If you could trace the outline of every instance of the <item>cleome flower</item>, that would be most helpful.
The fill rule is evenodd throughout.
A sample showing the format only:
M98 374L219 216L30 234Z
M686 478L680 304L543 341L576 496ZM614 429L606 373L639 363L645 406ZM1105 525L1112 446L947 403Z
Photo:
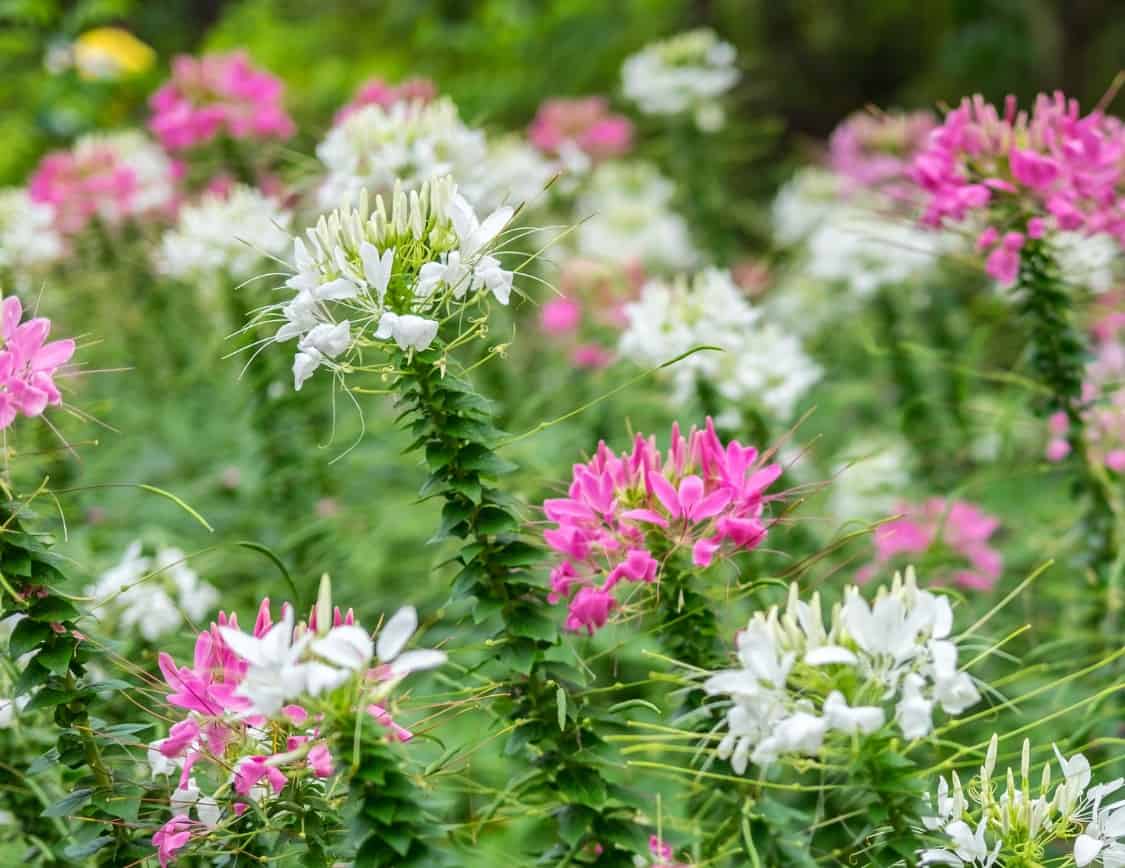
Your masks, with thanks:
M975 590L990 590L1000 578L1003 568L1002 554L988 543L999 527L999 520L968 501L931 498L920 504L899 503L895 510L902 516L877 526L873 536L876 552L875 563L860 569L856 580L864 584L874 576L879 567L893 562L904 555L915 556L931 555L943 561L961 562L958 566L937 575L938 580L949 579L958 586Z
M541 105L528 131L528 138L533 145L547 155L558 158L569 171L582 172L596 162L623 155L631 149L633 130L631 122L623 116L612 114L605 99L600 97L589 97L578 99L549 99Z
M317 156L327 169L327 175L319 193L320 207L331 208L343 202L353 204L362 189L371 194L388 194L399 185L408 190L445 175L452 175L458 179L470 176L486 158L486 145L483 133L465 126L459 117L456 106L447 97L431 101L396 101L386 106L374 102L347 115L317 147Z
M50 406L59 406L63 399L54 380L60 370L72 357L76 347L73 339L45 342L51 328L50 319L38 317L22 322L23 310L22 304L16 296L8 296L0 305L0 430L8 428L19 414L29 418L39 416Z
M369 105L376 105L386 108L398 102L431 102L437 95L437 88L431 80L426 78L412 78L392 86L382 79L374 76L361 84L350 101L339 109L334 116L334 125L339 125L354 113Z
M70 149L50 153L42 159L30 180L28 188L32 201L53 206L56 230L64 236L79 233L95 220L112 227L147 216L170 213L174 208L179 169L159 147L140 132L126 131L116 133L87 135L79 139Z
M706 427L683 436L674 424L666 457L657 449L654 438L637 437L630 452L616 455L602 442L591 462L575 465L567 498L545 500L544 513L557 526L544 532L547 544L564 557L551 573L550 603L570 598L566 629L593 633L605 624L618 603L612 592L621 581L651 583L658 581L663 564L679 552L689 553L694 567L706 567L737 552L754 549L765 539L769 524L764 516L765 490L782 474L780 465L762 463L757 450L734 441L722 444L709 418Z
M1125 173L1125 123L1098 110L1082 116L1077 101L1057 92L1038 96L1030 113L1018 110L1014 96L1007 97L1002 113L979 95L964 99L946 118L914 160L911 175L924 197L923 223L932 226L962 222L971 217L984 225L976 246L987 253L986 271L1002 285L1013 285L1019 272L1020 253L1028 238L1041 238L1049 230L1078 231L1089 236L1104 234L1125 245L1125 212L1119 190Z
M874 190L896 199L913 193L907 176L914 156L925 144L937 124L934 115L928 111L898 112L879 112L864 110L849 115L834 129L829 138L828 166L841 180L844 194L862 190Z
M149 127L169 151L180 151L203 145L223 135L236 140L288 140L296 131L296 127L283 105L284 86L280 79L252 65L244 52L196 56L180 55L173 60L171 78L153 94L150 100L152 111Z
M236 184L226 195L206 193L198 201L180 208L176 226L165 232L156 255L156 265L162 273L187 281L200 282L209 287L221 285L224 280L242 281L254 275L264 258L282 254L290 239L288 228L292 215L281 207L276 200L251 187Z
M59 259L64 253L63 241L54 228L54 208L49 204L34 201L25 189L14 188L0 189L0 275L10 275L17 280L25 282L28 276L27 272L49 265Z
M395 345L403 351L425 350L436 338L440 320L489 295L501 304L508 304L515 277L493 252L497 238L514 213L510 207L497 209L482 222L449 177L442 177L408 193L398 187L388 201L377 195L371 208L365 191L360 194L358 207L337 210L321 217L316 226L294 241L294 273L285 286L296 293L289 301L269 306L257 314L256 323L275 329L272 342L298 341L293 370L296 390L322 365L342 373L359 360L365 347Z
M626 59L622 67L623 91L626 97L637 104L643 113L651 115L677 115L691 113L696 124L703 131L713 131L722 127L725 117L718 99L739 81L735 49L731 44L721 41L711 29L702 28L683 33L649 45Z
M1066 758L1054 746L1053 750L1062 778L1052 790L1052 763L1044 764L1037 791L1032 785L1030 741L1023 742L1019 772L1009 768L1005 775L995 776L999 739L993 734L980 773L964 787L956 772L952 772L948 782L943 776L938 781L936 799L927 794L920 833L937 836L940 845L919 851L920 865L978 866L982 868L1012 864L1040 864L1053 842L1074 840L1074 864L1082 868L1097 860L1107 868L1117 868L1125 863L1125 843L1116 840L1125 835L1125 818L1120 801L1103 807L1103 801L1125 784L1122 778L1091 786L1092 774L1089 761L1080 753Z
M638 300L624 307L628 323L619 343L621 354L645 365L657 366L698 346L718 346L724 352L698 352L670 367L678 401L689 400L696 395L701 382L712 385L736 414L741 405L752 406L782 420L788 420L806 391L821 378L821 368L807 355L799 338L772 322L765 321L761 310L751 305L725 270L707 269L687 278L681 278L670 283L653 280L643 286Z
M932 729L933 706L939 705L948 713L957 715L980 700L970 676L957 669L957 646L951 638L953 615L947 598L918 589L912 568L897 576L889 588L883 586L870 604L855 587L845 589L844 602L834 608L826 628L818 594L803 602L794 583L784 611L779 606L755 614L737 638L739 667L713 673L702 685L707 694L727 699L726 731L716 750L720 758L729 760L736 773L744 774L749 763L764 768L788 755L819 756L833 736L870 736L893 724L907 739L924 738Z
M219 613L218 621L197 636L193 665L180 667L166 652L159 655L160 668L171 691L166 700L183 717L171 727L167 736L149 745L148 762L154 777L177 775L169 803L172 816L152 838L163 866L194 841L208 838L223 816L241 816L252 803L263 805L284 793L296 776L308 779L301 797L323 791L316 782L335 776L338 765L331 751L337 737L350 745L353 731L337 732L337 714L365 713L387 729L387 737L407 742L412 734L395 723L384 704L395 687L410 674L443 665L445 652L430 649L404 650L418 626L417 613L406 606L388 620L375 640L357 624L353 613L331 608L330 587L325 578L316 604L306 622L296 623L292 607L283 605L281 621L273 622L269 600L263 600L251 632L242 632L235 617Z

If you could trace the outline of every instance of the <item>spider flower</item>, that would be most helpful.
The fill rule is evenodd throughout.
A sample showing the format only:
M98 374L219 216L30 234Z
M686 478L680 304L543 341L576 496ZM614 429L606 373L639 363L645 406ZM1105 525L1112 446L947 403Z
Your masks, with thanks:
M969 675L957 669L958 648L951 637L954 616L947 598L918 589L912 567L868 602L856 587L845 589L844 602L833 609L826 628L818 594L803 602L794 583L785 607L756 613L737 637L738 667L711 673L702 686L708 695L727 698L726 730L716 750L741 775L750 763L763 768L787 756L820 756L827 742L837 737L872 736L891 722L908 739L924 738L931 730L934 705L939 705L949 714L959 714L981 698Z
M841 179L844 192L875 190L897 198L909 194L908 175L913 158L926 142L936 125L935 117L929 111L875 113L871 111L859 111L851 115L838 125L830 136L828 162L830 168Z
M376 77L367 80L359 87L351 100L337 111L333 122L334 126L338 126L359 110L370 105L376 105L385 109L398 102L415 103L429 103L437 97L436 85L428 78L411 78L397 85L390 85L382 79Z
M1002 575L1003 556L988 543L1000 525L999 519L986 513L974 504L964 501L932 498L920 504L900 503L896 509L901 517L879 525L874 534L876 554L875 563L862 569L856 578L861 582L870 581L878 568L903 556L933 555L945 562L951 561L959 565L938 576L964 588L979 590L990 590Z
M116 227L130 220L169 213L174 209L179 168L157 145L137 131L107 134L91 134L80 139L68 150L52 152L42 159L29 181L29 193L33 201L53 206L56 230L64 235L73 235L83 230L96 219L108 226Z
M768 521L764 514L767 488L782 474L780 465L763 463L757 449L733 441L723 445L710 418L703 430L693 429L686 438L674 424L667 453L662 455L653 438L637 437L630 452L615 454L603 441L590 462L575 465L567 497L547 500L543 506L547 518L556 525L544 532L546 543L563 557L552 573L549 603L570 599L566 629L593 633L605 624L618 603L612 591L621 582L650 584L658 581L662 564L679 551L688 552L695 567L706 567L737 552L755 549L767 535Z
M245 52L196 56L180 55L173 62L171 79L155 92L150 99L152 114L149 124L151 130L169 151L182 151L205 144L223 136L238 140L286 140L295 133L296 127L283 105L284 87L280 79L252 65Z
M611 114L605 99L600 97L588 97L579 99L549 99L541 105L528 131L528 138L534 146L546 154L560 158L565 166L573 170L581 170L589 167L592 163L625 154L631 149L633 129L630 120L620 115Z
M9 296L0 303L0 336L2 343L0 350L0 430L8 428L19 414L29 418L39 416L50 406L59 406L63 401L55 382L55 378L61 367L69 361L75 350L75 341L71 339L46 342L51 326L50 319L38 317L22 322L23 310L20 300L14 296Z
M440 320L489 295L506 306L512 291L514 276L493 252L498 235L513 215L513 208L500 208L481 221L449 177L442 177L408 193L398 187L388 201L377 195L371 208L365 192L360 195L358 207L340 209L321 217L316 226L294 241L294 273L285 286L296 294L288 301L270 306L260 313L257 322L275 328L273 342L298 341L293 370L297 390L322 365L344 373L365 347L395 344L403 351L425 350L436 339Z
M1125 200L1120 189L1125 178L1125 123L1098 110L1082 116L1077 101L1057 92L1038 96L1031 111L1018 111L1014 96L1006 99L1002 112L979 96L964 99L946 118L914 160L910 174L924 196L923 222L933 227L972 219L985 227L978 240L978 248L989 251L985 270L1002 284L1011 285L1017 277L1021 251L1028 238L1042 237L1047 231L1077 231L1090 236L1104 234L1125 245Z

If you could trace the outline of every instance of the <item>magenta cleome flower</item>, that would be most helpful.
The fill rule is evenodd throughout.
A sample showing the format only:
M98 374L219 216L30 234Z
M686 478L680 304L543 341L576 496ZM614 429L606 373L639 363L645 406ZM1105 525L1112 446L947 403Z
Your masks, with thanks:
M875 562L857 573L857 581L863 583L873 578L878 569L904 555L936 554L944 559L966 561L965 565L950 571L946 577L961 587L976 590L990 590L1001 576L1003 565L1002 554L989 545L989 540L999 527L1000 521L967 501L950 501L940 498L931 498L921 504L900 504L896 510L902 517L880 525L873 534L876 553Z
M358 110L370 105L376 105L386 108L398 102L413 102L430 103L437 95L436 85L428 78L411 78L397 85L390 85L382 79L376 77L368 80L361 85L351 100L337 111L333 120L333 125L337 126Z
M1098 110L1082 116L1077 102L1057 92L1051 96L1039 94L1030 114L1017 110L1014 96L1006 99L1003 114L980 96L965 98L930 137L928 144L914 159L910 174L924 196L923 223L934 227L979 216L988 225L978 240L980 249L994 248L986 261L987 272L1004 285L1015 281L1026 237L1039 238L1050 229L1081 231L1088 235L1107 234L1125 246L1125 195L1121 192L1125 173L1125 123Z
M591 159L597 161L623 155L631 149L633 129L631 121L623 116L611 113L606 100L600 96L576 99L550 99L541 105L528 131L529 140L538 149L549 155L558 155L568 148L577 149Z
M50 319L39 317L21 323L23 313L22 304L17 297L9 296L0 303L0 334L3 344L0 354L0 430L9 427L18 415L33 417L41 415L47 407L61 404L62 398L54 379L59 369L71 359L75 350L75 340L67 339L45 343L51 327Z
M844 192L849 193L864 189L884 192L897 198L909 196L912 185L908 182L911 163L938 124L930 111L916 111L907 113L860 111L849 116L837 126L830 136L828 162L832 171L842 179Z
M296 126L282 104L284 86L280 80L267 72L253 66L244 52L194 57L182 54L173 61L171 78L150 97L152 113L148 126L169 151L182 151L207 143L222 135L239 140L286 140L296 132Z
M591 462L575 465L567 497L544 501L544 513L556 526L544 532L546 543L563 557L551 574L550 604L569 599L566 629L592 634L606 624L618 602L612 591L621 582L651 584L658 581L664 561L681 551L690 555L693 567L704 568L737 552L755 549L766 536L768 526L763 514L767 488L781 475L781 465L761 463L757 449L732 441L724 446L709 418L706 427L684 437L674 425L666 455L661 454L653 439L638 435L631 451L617 455L601 442Z

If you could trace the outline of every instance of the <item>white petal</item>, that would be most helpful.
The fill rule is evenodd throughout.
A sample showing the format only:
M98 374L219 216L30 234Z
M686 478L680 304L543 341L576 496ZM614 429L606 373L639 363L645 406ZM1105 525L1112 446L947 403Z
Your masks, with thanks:
M331 629L326 636L313 642L310 647L315 654L338 666L353 670L357 670L366 666L373 656L373 643L367 632L360 627L352 625L344 625Z
M390 667L393 677L397 678L406 676L414 672L430 670L444 664L448 658L444 652L437 650L421 649L403 652L396 657Z
M1074 853L1075 864L1080 868L1089 864L1095 859L1104 847L1104 842L1099 839L1083 834L1078 837L1075 842Z
M417 613L413 606L403 606L385 624L379 634L376 646L376 655L380 661L386 663L395 659L401 652L418 627Z
M359 289L352 281L345 278L339 278L332 281L322 284L313 291L315 298L322 301L333 300L343 300L353 298L358 294Z
M854 653L843 647L830 645L812 649L805 655L804 662L813 666L836 664L845 664L854 665L859 661Z
M231 651L244 660L254 665L267 665L262 652L260 640L252 636L226 626L219 626L219 632L224 642Z

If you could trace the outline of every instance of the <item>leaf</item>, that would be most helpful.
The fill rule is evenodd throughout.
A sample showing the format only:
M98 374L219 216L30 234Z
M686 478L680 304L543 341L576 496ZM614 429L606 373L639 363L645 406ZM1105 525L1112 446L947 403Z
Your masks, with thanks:
M563 687L559 686L556 690L557 720L560 731L565 730L567 705L567 697L566 692Z
M68 637L60 637L48 647L44 648L37 654L35 659L43 666L55 675L62 676L67 672L75 649L76 641Z
M78 617L79 611L75 606L65 599L50 593L48 596L38 600L32 605L29 611L29 617L48 622L60 622L72 620Z
M77 862L85 859L91 856L113 841L112 836L98 836L88 841L79 843L77 842L69 845L64 849L63 854L67 859Z
M60 817L71 816L80 808L89 802L94 792L93 788L78 788L46 808L41 815L45 817Z
M10 656L15 659L32 650L48 638L52 633L50 626L46 623L29 618L24 618L17 623L9 639L8 647Z
M53 688L48 688L44 687L35 694L24 710L31 711L43 708L53 707L68 702L76 695L70 691L64 691Z
M494 506L484 506L478 513L475 524L478 534L487 535L495 535L519 529L519 520L505 509Z

